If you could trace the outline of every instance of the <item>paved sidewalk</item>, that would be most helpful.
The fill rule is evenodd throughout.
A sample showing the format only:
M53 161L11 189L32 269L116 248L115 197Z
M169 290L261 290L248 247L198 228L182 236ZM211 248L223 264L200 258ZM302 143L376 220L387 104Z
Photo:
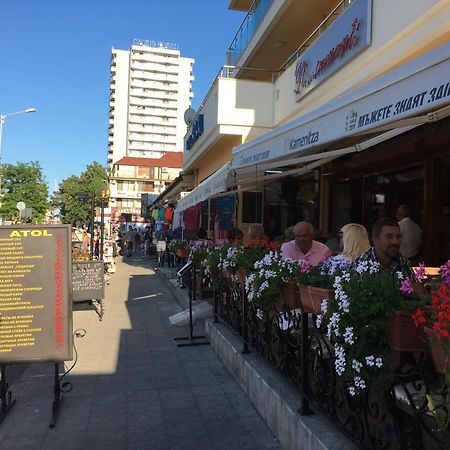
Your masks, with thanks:
M280 445L210 346L203 346L179 348L173 338L188 335L188 327L172 327L167 317L181 310L166 283L150 269L155 265L136 256L121 261L106 290L106 312L102 323L93 310L74 311L74 329L83 328L87 333L85 337L76 340L78 363L67 378L74 384L71 393L64 394L56 427L50 430L53 381L53 364L30 364L20 379L13 384L12 389L16 402L6 419L0 424L0 449L97 449L199 449L281 449ZM195 334L204 334L200 328Z

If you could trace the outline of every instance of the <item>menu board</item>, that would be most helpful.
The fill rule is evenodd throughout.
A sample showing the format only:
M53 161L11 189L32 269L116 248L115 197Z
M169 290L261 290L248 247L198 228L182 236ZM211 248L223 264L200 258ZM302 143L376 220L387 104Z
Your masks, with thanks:
M83 301L93 299L104 299L104 266L103 261L87 261L85 262L73 262L72 267L72 297L73 301Z
M20 362L54 362L71 360L73 343L72 330L71 278L70 225L47 225L43 226L26 225L0 226L0 364Z

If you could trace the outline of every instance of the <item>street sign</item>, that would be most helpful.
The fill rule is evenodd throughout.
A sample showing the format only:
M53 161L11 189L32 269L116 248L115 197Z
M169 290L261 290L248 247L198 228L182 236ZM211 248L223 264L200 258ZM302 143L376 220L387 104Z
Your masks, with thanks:
M24 202L20 201L16 203L16 208L20 211L24 210L26 208L26 204Z

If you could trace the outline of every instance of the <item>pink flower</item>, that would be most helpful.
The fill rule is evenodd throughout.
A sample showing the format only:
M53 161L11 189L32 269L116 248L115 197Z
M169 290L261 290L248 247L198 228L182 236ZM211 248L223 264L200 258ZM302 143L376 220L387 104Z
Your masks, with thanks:
M441 271L443 278L444 283L448 286L450 286L450 260L445 263L445 264L441 266Z
M303 273L308 273L310 270L312 266L308 262L301 260L300 263L300 272Z
M425 272L425 265L422 261L420 264L419 262L419 267L415 270L415 274L417 279L417 281L421 282L425 280L426 277Z
M413 293L413 289L411 280L408 278L407 278L401 282L400 291L403 293L409 294Z

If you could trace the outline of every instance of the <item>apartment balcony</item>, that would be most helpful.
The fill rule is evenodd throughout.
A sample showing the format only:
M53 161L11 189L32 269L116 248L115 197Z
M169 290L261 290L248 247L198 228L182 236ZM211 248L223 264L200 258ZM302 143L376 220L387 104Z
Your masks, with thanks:
M135 88L150 89L161 91L178 92L178 84L171 82L162 81L148 80L144 80L146 81L140 79L132 78L130 84L131 89Z
M142 70L151 71L155 73L168 74L177 75L179 70L178 66L174 66L170 65L155 63L143 62L131 61L131 69L137 70L141 69Z
M165 82L178 83L178 77L172 74L151 71L149 70L132 70L131 74L132 78L147 80L161 81Z
M129 140L139 142L155 142L156 140L155 136L156 137L160 136L167 135L167 131L163 130L159 132L155 130L155 132L151 133L152 132L146 133L139 133L133 132L128 134ZM176 135L170 135L168 136L173 139L166 141L172 143L176 143ZM167 142L165 141L159 141L162 142Z
M229 0L228 9L232 10L245 11L249 11L253 3L253 0Z
M242 144L245 140L254 138L273 128L273 113L274 81L269 82L235 78L236 74L244 69L228 66L224 66L212 84L190 125L184 139L184 171L196 169L201 161L207 154L209 159L224 159L224 163L231 159L231 150L233 146ZM272 79L274 74L266 74L268 78Z
M298 47L316 28L322 21L341 1L337 0L316 0L312 2L308 0L255 0L235 36L229 48L228 55L228 64L246 67L253 67L273 71L277 71L289 57Z
M142 129L142 125L157 125L162 126L169 125L176 125L176 116L172 113L164 112L166 113L154 111L152 116L148 115L147 116L139 115L131 115L129 118L129 122L130 126L133 124L141 125L141 129L135 128L134 127L134 131L140 131L151 132L151 130Z
M152 90L140 88L132 88L130 91L130 96L132 96L150 99L162 99L177 100L178 96L176 93L166 93L166 91L156 90Z
M177 110L178 105L176 99L151 99L145 98L145 99L138 97L134 96L130 96L129 102L130 106L135 107L141 106L161 108L162 109L172 109Z
M160 132L157 130L161 130L163 134L168 133L166 134L171 134L175 130L176 124L176 120L172 120L164 121L160 118L155 118L154 122L151 124L147 122L143 127L142 124L136 124L130 123L128 128L129 132L135 134L139 136L144 136L151 133L156 132ZM165 129L162 127L166 127Z
M132 62L143 62L158 63L163 64L169 66L174 66L178 67L179 62L177 56L168 56L160 55L153 53L145 53L142 55L133 52L132 57Z
M159 139L155 138L154 140L145 142L141 141L132 141L128 146L129 151L153 151L166 150L169 149L164 146L171 146L168 148L172 148L177 144L175 142L171 142L167 140Z
M146 118L157 117L177 117L177 110L172 108L158 107L142 107L132 106L129 111L130 115L130 119L133 118L141 117L145 116Z

